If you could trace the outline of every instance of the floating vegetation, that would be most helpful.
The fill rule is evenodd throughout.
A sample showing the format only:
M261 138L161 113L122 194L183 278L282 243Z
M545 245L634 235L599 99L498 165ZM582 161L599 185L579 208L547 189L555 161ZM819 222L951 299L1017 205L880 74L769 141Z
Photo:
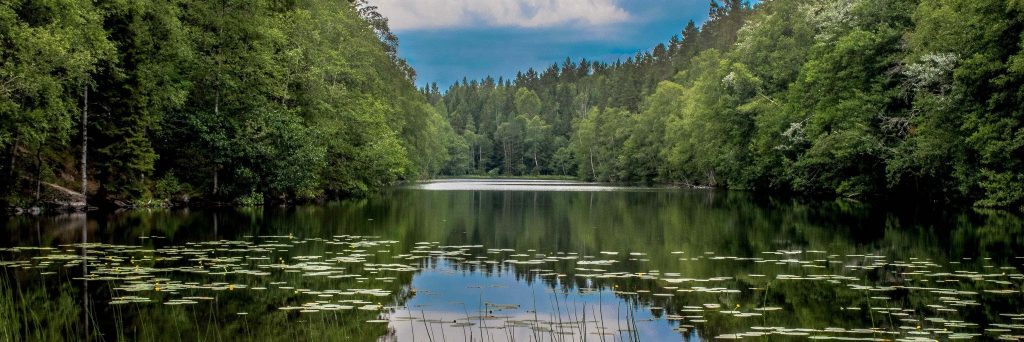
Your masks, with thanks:
M915 259L901 260L877 254L845 254L787 249L741 257L712 252L672 252L661 255L651 252L517 250L476 245L447 245L436 242L405 243L373 236L338 235L327 238L306 238L292 234L281 236L249 236L244 239L191 242L175 245L65 244L53 248L15 247L0 249L0 267L8 271L67 279L72 286L100 287L110 296L101 303L120 310L185 310L212 312L232 303L256 302L221 313L239 320L274 315L297 322L330 321L345 324L383 325L433 340L443 333L478 340L492 339L497 330L509 341L528 336L535 340L587 339L642 334L641 325L658 324L682 335L716 330L715 339L779 337L822 340L891 341L986 339L1017 340L1024 338L1024 316L1020 307L1024 277L1015 267L986 265L991 260L942 262ZM800 327L802 315L833 317L840 327ZM458 286L415 286L415 276L441 277ZM789 297L816 299L821 307L803 307L802 302L785 300ZM984 312L997 315L988 321L976 319ZM504 279L504 283L486 283L491 279ZM644 267L656 259L658 266Z

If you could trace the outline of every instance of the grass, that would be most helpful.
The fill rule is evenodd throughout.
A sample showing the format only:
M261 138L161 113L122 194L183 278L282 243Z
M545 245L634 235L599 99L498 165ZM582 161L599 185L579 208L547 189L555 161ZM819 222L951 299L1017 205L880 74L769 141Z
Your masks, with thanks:
M0 340L5 341L16 341L21 339L19 334L20 326L20 316L16 309L12 292L8 283L6 274L0 277Z

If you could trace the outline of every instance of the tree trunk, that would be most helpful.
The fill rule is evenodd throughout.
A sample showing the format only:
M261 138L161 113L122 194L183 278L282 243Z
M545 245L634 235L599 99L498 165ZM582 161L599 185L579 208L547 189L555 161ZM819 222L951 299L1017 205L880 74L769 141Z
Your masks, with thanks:
M589 150L589 157L592 175L593 179L596 180L596 169L594 161L593 152L593 148L592 146Z
M87 210L88 207L88 197L87 193L88 189L87 176L87 163L88 129L88 86L84 86L83 93L83 108L81 120L82 138L81 176L83 204Z
M20 141L20 136L15 132L15 137L9 153L10 158L10 162L6 169L7 173L8 181L13 183L15 178L15 168L17 153L18 146Z
M41 170L42 164L41 151L41 147L37 147L36 159L35 172L36 188L35 193L35 202L38 204L41 198Z
M215 197L218 191L218 168L215 166L213 170L213 186L212 193Z
M519 156L520 158L520 165L523 165L525 170L525 163L526 153L521 152ZM524 173L525 175L525 171L524 169Z
M508 150L505 154L505 173L511 176L515 171L513 169L513 165L516 162L512 160L513 151L512 153L512 142L506 142L505 145Z
M219 120L219 91L218 89L215 93L215 101L214 105L215 117L217 117Z
M533 158L535 163L534 173L539 174L539 167L538 154L536 150L535 150L533 154Z
M503 150L504 158L503 162L506 175L511 175L511 161L510 150L508 141L503 141Z
M0 180L0 206L0 210L5 208L10 204L6 201L7 195L13 192L16 185L15 167L17 150L20 139L20 137L15 130L13 142L8 152L9 160L10 162L5 166L0 166L6 177Z
M218 165L214 165L213 172L213 182L212 195L216 196L218 189L218 173L219 169ZM218 121L220 119L219 110L219 102L220 98L219 93L219 88L215 93L215 100L214 107L215 117Z

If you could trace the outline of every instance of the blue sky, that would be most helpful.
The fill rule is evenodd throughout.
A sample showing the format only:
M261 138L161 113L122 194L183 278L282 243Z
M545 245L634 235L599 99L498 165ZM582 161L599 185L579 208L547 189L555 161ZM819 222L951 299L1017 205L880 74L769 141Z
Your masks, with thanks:
M681 31L689 19L701 24L707 17L709 0L370 0L390 21L390 25L400 38L400 53L418 72L417 84L421 86L436 81L443 89L462 78L479 79L488 75L509 77L530 67L542 69L555 62L560 63L566 58L611 61L651 48Z

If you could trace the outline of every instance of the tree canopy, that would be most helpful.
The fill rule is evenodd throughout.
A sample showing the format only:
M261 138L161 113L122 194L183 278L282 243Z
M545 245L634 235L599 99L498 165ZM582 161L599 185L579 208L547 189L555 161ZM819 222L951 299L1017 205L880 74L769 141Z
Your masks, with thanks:
M227 202L240 199L289 200L362 193L399 180L426 177L439 173L460 143L446 120L414 86L415 72L397 56L397 38L389 31L386 19L364 1L208 1L192 0L150 1L17 0L0 3L0 149L4 156L1 194L6 203L18 204L38 200L39 183L72 184L78 173L74 167L83 127L75 127L87 107L90 194L100 202L148 203L151 199L190 198Z
M1024 209L1024 57L1024 8L1019 1L775 0L752 5L736 0L710 2L710 18L700 27L691 22L665 44L612 63L568 59L541 71L530 69L509 80L488 78L454 84L443 95L435 84L422 90L435 104L451 110L446 117L463 139L477 147L467 158L451 159L463 165L446 169L472 173L511 174L565 174L591 180L618 182L654 182L852 197L908 197L941 202L968 202L987 207ZM513 131L526 129L521 120L535 115L551 128L542 139ZM541 103L524 105L530 93L535 94ZM543 149L531 148L530 141L548 141Z
M0 5L0 199L9 204L40 202L42 183L69 186L82 175L75 167L83 146L88 156L89 195L104 201L143 204L155 200L198 198L218 202L283 201L365 193L394 182L440 175L568 175L595 181L661 183L863 198L904 196L932 201L973 203L978 206L1022 209L1024 199L1024 5L1019 1L977 0L771 0L752 5L740 0L711 0L705 23L690 22L666 42L614 62L566 59L541 70L528 69L509 79L462 80L442 91L436 83L416 90L414 70L398 56L398 37L389 30L387 19L366 1L213 1L11 0Z

